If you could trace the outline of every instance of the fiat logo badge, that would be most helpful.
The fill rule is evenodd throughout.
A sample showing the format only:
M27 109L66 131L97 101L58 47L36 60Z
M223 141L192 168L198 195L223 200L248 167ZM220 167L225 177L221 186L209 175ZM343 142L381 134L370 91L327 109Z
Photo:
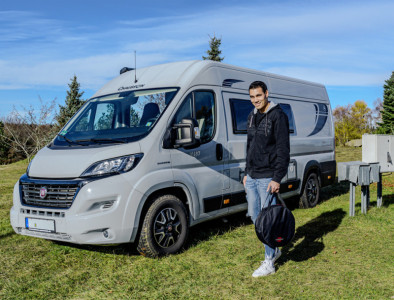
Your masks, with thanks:
M40 198L43 199L47 196L47 188L45 187L41 187L40 192Z

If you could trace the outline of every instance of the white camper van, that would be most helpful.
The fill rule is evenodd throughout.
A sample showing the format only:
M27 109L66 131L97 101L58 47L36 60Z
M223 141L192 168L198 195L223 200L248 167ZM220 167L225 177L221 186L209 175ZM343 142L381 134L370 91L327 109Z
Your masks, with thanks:
M280 104L288 117L290 126L291 159L286 177L281 181L281 196L285 199L299 194L302 207L313 207L318 203L320 187L334 182L336 170L333 123L330 104L325 87L322 85L295 79L210 61L188 61L158 65L137 70L124 68L120 75L104 86L78 111L49 145L39 151L20 180L15 185L10 216L13 229L19 234L80 244L113 244L135 242L142 254L153 257L177 252L186 242L189 227L201 222L245 210L247 206L242 179L244 175L246 150L246 123L248 114L253 108L249 98L248 84L256 80L264 81L268 87L271 99Z

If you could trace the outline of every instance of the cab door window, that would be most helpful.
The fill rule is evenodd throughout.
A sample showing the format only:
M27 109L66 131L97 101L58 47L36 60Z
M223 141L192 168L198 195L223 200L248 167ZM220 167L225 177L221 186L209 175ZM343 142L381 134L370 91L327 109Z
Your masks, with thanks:
M200 140L202 144L209 142L213 137L215 132L216 114L216 107L214 93L211 91L194 91L187 96L176 114L172 123L175 124L180 123L182 119L187 118L193 118L197 120L199 126L200 132Z

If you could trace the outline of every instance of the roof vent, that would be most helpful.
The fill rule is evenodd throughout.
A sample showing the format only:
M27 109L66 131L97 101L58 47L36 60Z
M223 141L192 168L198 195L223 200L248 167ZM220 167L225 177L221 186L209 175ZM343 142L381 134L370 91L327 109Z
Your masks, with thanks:
M222 84L222 86L227 87L233 87L231 86L235 83L244 82L243 80L231 79L225 79Z
M134 70L134 68L124 67L120 70L120 74L122 74L129 71Z

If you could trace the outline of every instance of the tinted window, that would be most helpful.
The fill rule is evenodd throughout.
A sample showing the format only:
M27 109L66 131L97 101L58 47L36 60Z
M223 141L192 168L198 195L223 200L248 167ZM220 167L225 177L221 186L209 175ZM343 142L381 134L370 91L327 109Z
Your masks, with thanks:
M215 104L214 97L212 92L194 92L195 108L195 117L198 122L199 126L201 139L201 143L205 143L211 140L213 136L214 131L215 117Z
M294 119L291 107L289 104L285 104L281 103L279 104L283 111L284 111L288 118L289 124L289 130L290 134L294 134L296 133L295 128Z
M234 134L246 134L247 132L247 120L249 113L255 108L249 100L230 99L230 103L232 116L233 126L233 130Z
M210 141L213 137L215 129L215 100L213 92L207 91L194 91L187 96L176 114L172 124L176 124L180 123L182 119L187 118L195 118L199 125L200 133L200 137L201 143L206 143Z
M234 134L247 134L247 120L249 113L255 108L250 101L235 99L230 99L231 110L232 114L233 126L233 130ZM289 130L291 134L295 134L295 127L294 118L291 107L289 104L278 103L287 116L289 121Z
M188 95L182 104L175 117L173 124L177 124L181 123L182 119L186 118L192 118L193 114L193 98L192 93Z

